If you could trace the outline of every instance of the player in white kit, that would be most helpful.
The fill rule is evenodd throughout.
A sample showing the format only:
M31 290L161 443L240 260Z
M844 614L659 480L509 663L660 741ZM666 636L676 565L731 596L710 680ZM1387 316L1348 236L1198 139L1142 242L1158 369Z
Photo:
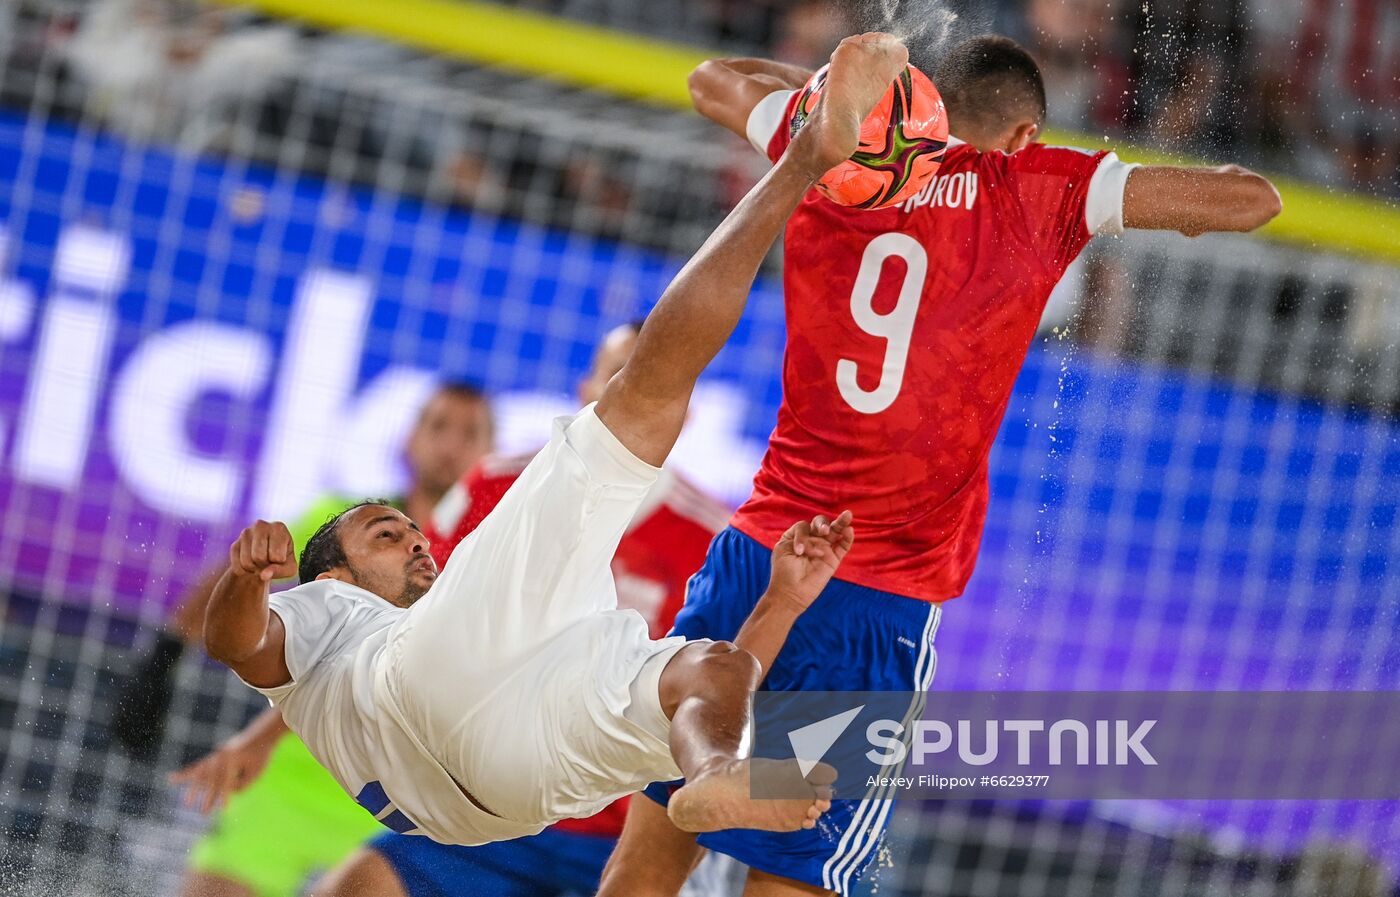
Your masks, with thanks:
M309 541L298 568L285 526L258 521L230 549L230 567L210 602L205 630L207 651L281 708L287 722L345 789L388 827L450 843L477 844L534 834L561 818L586 816L653 781L686 778L667 811L679 828L694 832L734 828L789 830L812 826L828 805L831 770L822 766L802 778L793 764L747 758L749 698L781 647L796 616L817 597L853 541L848 514L797 523L775 549L771 586L733 644L672 638L652 641L639 614L619 610L609 565L617 544L681 430L695 380L734 330L761 261L799 200L822 174L854 153L860 124L908 60L903 45L888 35L871 34L845 40L835 52L822 104L773 170L745 197L665 291L640 333L634 354L595 405L556 423L553 437L481 526L456 549L439 576L422 533L402 513L372 502L347 510ZM787 777L786 800L751 799L751 777ZM269 597L268 581L296 573L304 585Z

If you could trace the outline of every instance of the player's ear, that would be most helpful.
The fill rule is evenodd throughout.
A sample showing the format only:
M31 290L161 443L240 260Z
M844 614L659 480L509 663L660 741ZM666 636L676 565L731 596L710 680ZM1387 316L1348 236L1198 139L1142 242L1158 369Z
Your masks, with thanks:
M1025 120L1018 123L1011 132L1004 147L1004 151L1009 154L1014 154L1034 142L1039 135L1040 128L1038 123L1030 120Z
M345 569L341 567L335 567L323 572L316 577L316 581L331 579L346 582L353 582Z

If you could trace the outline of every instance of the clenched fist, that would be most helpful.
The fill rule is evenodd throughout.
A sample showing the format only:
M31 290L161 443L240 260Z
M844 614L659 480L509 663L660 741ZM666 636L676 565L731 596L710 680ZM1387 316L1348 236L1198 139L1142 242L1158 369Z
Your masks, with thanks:
M265 582L297 576L297 558L291 534L284 523L258 520L244 530L230 548L229 557L230 568L235 575L256 575Z

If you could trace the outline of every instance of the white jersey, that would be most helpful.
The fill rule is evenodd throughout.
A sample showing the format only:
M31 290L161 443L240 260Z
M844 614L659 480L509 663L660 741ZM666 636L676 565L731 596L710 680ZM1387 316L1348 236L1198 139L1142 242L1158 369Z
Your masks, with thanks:
M279 687L258 690L281 710L287 723L340 785L375 817L395 831L441 836L450 829L451 821L474 810L449 775L403 723L402 715L383 684L385 651L391 627L408 613L364 589L334 580L320 580L271 596L269 604L286 628L285 659L293 681Z
M668 749L669 722L660 707L659 678L667 660L686 643L684 639L649 640L646 623L635 611L620 611L609 564L624 531L659 472L632 456L590 410L556 422L554 436L477 530L460 544L427 595L405 611L354 585L323 579L271 596L270 606L286 627L285 659L293 681L261 692L281 709L289 726L348 793L393 831L427 835L442 843L479 844L528 836L563 818L589 816L625 793L680 776Z

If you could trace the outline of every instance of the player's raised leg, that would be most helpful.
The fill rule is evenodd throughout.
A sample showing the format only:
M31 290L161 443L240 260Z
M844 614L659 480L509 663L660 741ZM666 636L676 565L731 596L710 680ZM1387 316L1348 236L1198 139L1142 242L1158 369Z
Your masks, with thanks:
M653 464L662 464L680 431L695 380L723 344L737 322L758 267L794 207L817 178L855 152L862 122L907 62L907 49L893 36L873 33L845 39L833 54L828 87L817 110L772 171L740 203L671 284L642 329L634 355L609 386L597 408L598 418L639 458ZM742 828L780 831L811 826L829 804L830 770L819 769L804 778L793 764L749 760L744 755L749 697L783 642L801 605L763 601L737 640L743 651L722 643L689 646L672 657L660 679L662 702L670 721L671 754L687 780L667 809L673 822L684 831ZM849 536L849 516L834 524L822 519L793 528L775 550L774 579L779 579L782 555L804 564L812 559L800 557L826 540ZM756 800L750 798L754 776L790 783L794 800Z
M907 50L894 36L871 33L845 39L833 54L828 84L817 110L773 169L750 191L673 280L643 325L633 357L611 382L597 406L598 417L633 454L652 465L660 465L669 454L684 422L691 392L701 372L729 338L742 313L759 266L801 197L826 171L850 157L857 147L861 124L907 61Z

